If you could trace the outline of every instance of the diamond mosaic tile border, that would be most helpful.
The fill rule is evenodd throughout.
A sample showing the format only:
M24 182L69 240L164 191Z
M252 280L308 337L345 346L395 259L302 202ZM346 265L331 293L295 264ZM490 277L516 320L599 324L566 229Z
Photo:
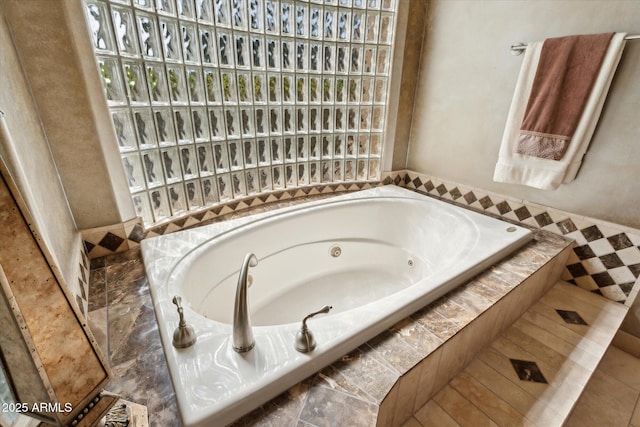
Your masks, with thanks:
M393 184L504 219L534 228L546 230L575 240L576 244L564 270L562 279L614 301L631 305L640 291L640 231L626 227L573 214L548 207L511 198L479 189L441 180L437 178L407 170L403 170L383 174L383 185Z
M137 247L144 238L162 235L199 225L219 217L270 203L278 202L310 196L317 195L349 192L372 188L381 185L381 181L336 183L303 187L266 193L257 194L249 197L227 201L197 212L190 212L186 215L178 217L146 229L140 218L121 224L81 231L88 258L92 259L128 250Z
M78 288L74 296L82 314L86 317L88 312L89 279L90 277L90 262L85 247L82 247L80 251L80 258L78 278Z

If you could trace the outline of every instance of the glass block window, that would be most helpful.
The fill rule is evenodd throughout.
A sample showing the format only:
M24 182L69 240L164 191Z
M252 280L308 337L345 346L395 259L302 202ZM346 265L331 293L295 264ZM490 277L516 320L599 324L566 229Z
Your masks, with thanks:
M85 0L86 18L131 195L138 214L149 224L223 201L281 189L325 183L379 180L395 17L396 0Z

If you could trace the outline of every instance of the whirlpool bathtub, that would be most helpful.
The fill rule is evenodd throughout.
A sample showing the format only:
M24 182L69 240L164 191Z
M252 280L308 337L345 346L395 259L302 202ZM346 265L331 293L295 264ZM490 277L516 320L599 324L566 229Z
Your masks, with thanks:
M267 401L466 281L530 240L532 236L529 230L394 186L386 186L257 214L144 240L142 250L163 345L183 422L187 427L225 425ZM247 253L255 253L259 265L249 268L252 279L248 292L249 310L256 344L248 353L236 353L232 347L232 323L236 284L243 259ZM177 295L182 298L185 320L195 328L197 342L189 348L177 349L172 346L172 337L179 320L172 298ZM303 317L325 305L333 306L331 311L308 320L317 344L315 350L302 354L294 348L294 338Z

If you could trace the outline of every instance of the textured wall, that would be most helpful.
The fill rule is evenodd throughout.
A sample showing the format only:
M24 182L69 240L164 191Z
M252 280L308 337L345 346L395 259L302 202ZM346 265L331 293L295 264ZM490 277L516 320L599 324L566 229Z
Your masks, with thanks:
M573 34L621 31L640 35L640 2L633 0L554 1L542 0L512 1L434 0L429 3L429 15L422 53L407 165L408 169L579 214L640 229L640 192L637 187L640 177L640 122L637 117L640 106L640 41L629 41L615 77L596 132L576 180L553 191L544 191L518 185L495 183L492 178L499 147L522 58L510 54L509 45L515 43Z

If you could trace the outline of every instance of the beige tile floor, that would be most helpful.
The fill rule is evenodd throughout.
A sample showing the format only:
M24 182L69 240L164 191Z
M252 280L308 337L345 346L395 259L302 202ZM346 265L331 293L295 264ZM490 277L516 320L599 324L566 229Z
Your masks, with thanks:
M405 423L403 427L460 426L539 426L544 427L565 425L571 427L629 426L640 427L640 359L609 345L627 310L622 306L559 281L552 290L526 312L516 323L484 350L412 417ZM535 361L549 384L520 380L509 359ZM555 310L576 311L588 325L566 323Z

